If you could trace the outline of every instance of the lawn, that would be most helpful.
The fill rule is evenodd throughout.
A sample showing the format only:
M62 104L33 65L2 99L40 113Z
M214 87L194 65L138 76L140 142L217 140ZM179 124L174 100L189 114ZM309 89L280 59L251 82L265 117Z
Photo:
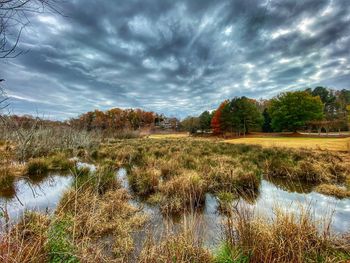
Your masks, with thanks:
M186 133L174 133L172 134L153 134L148 136L148 138L155 139L169 139L184 138L190 136Z
M276 146L279 147L302 148L317 149L333 151L350 151L350 138L313 138L297 137L293 138L289 137L266 137L262 138L242 138L226 140L224 141L228 143L239 144L247 144L260 145L266 147L272 147Z

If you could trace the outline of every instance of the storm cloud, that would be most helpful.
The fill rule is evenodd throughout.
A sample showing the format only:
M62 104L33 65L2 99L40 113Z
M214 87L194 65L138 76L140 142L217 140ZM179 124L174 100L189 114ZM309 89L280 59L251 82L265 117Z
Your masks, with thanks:
M348 0L273 0L267 1L255 0L217 1L199 0L185 1L163 0L94 1L90 0L73 0L62 3L61 10L64 16L48 13L36 15L23 33L20 48L29 52L16 58L1 61L1 77L6 78L6 87L14 113L40 113L55 119L64 119L98 108L103 110L114 107L127 108L141 108L180 117L215 108L224 99L244 95L254 98L269 98L280 92L321 85L337 89L350 89L350 5Z

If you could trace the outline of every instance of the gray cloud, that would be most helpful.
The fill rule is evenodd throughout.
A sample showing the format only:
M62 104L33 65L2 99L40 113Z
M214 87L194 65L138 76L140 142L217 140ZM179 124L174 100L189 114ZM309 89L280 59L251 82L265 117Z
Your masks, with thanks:
M62 9L65 17L52 14L42 14L32 18L32 24L23 34L21 48L30 51L17 59L1 61L1 76L7 79L6 86L15 112L24 113L42 112L51 117L63 119L97 108L106 109L113 107L138 107L180 117L214 108L224 99L244 95L256 98L268 98L282 91L318 85L326 85L333 88L350 88L350 7L347 0L308 0L304 1L280 0L262 1L258 0L192 1L149 0L107 1L76 0L63 3Z

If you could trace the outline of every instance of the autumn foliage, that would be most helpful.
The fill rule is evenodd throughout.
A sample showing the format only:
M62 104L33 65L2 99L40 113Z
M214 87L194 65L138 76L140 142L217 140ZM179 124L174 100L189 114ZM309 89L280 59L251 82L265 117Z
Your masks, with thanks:
M221 124L220 126L221 120L222 111L224 108L228 103L228 102L226 99L225 101L221 103L219 107L215 112L212 118L211 122L211 126L214 134L218 134L222 133Z
M102 111L96 110L92 112L88 112L79 116L79 117L75 119L71 119L69 122L72 126L79 129L94 130L121 130L126 129L135 130L147 126L153 125L157 114L150 112L144 111L140 109L124 109L114 108L107 111Z

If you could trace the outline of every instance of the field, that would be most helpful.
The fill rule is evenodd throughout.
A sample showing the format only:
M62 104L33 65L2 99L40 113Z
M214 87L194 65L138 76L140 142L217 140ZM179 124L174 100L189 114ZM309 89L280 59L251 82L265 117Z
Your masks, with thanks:
M258 138L260 137L254 138L249 137L247 138L239 138L235 139L225 140L225 142L235 144L242 144L259 145L265 147L285 147L297 149L303 148L305 149L322 150L329 151L350 152L350 138L318 138L296 137L268 137Z
M269 148L274 147L283 147L297 149L322 150L320 151L348 152L350 152L350 137L344 138L334 138L324 137L320 138L314 137L295 137L273 136L269 137L268 135L263 137L259 136L254 137L238 138L224 140L224 142L232 144L238 144L257 145ZM153 139L182 139L190 136L185 133L174 133L172 134L157 134L149 135L148 138Z
M174 139L185 138L189 136L187 133L174 133L172 134L153 134L148 136L148 138L153 139Z

